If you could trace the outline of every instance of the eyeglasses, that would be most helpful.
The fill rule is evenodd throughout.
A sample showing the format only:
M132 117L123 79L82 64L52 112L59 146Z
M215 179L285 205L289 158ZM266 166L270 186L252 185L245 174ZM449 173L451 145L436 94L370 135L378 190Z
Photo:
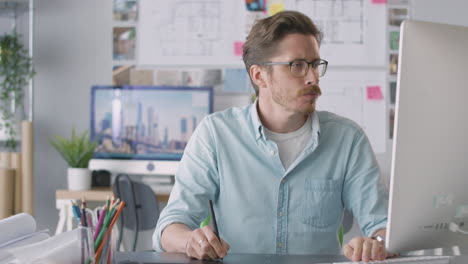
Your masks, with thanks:
M313 70L317 71L319 77L323 77L325 74L327 69L328 63L328 61L321 59L316 59L312 61L308 62L305 60L301 59L299 60L295 60L291 62L272 62L261 64L260 65L268 66L269 65L289 65L290 70L293 76L298 77L303 77L307 75L309 68L311 65Z

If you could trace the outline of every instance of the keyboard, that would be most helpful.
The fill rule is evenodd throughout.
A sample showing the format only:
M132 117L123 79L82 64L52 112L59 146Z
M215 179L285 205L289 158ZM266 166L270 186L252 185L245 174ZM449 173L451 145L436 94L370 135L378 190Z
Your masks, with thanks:
M407 257L403 257L389 258L385 260L381 261L370 261L366 263L368 264L396 264L401 263L401 264L405 263L412 264L450 264L451 257L449 256L405 256ZM355 263L363 264L367 262L362 262L362 261L360 262L335 262L332 264L357 264Z

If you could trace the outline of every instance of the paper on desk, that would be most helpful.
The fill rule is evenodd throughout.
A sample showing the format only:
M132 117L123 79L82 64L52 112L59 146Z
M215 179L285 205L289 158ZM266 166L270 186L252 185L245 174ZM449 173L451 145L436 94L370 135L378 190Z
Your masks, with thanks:
M36 232L36 222L32 216L24 213L21 213L16 215L6 218L0 221L0 233L2 234L0 238L0 249L10 248L17 245L24 245L28 243L32 243L40 241L49 237L48 233L47 235L48 230Z
M46 232L48 232L48 229L29 234L19 238L11 241L11 243L6 243L0 248L0 252L2 250L9 249L35 243L50 238L50 235Z
M47 239L50 237L47 233L41 232L38 232L31 234L26 238L24 238L16 242L8 244L8 245L1 248L0 249L0 263L3 263L3 261L9 260L12 256L9 252L10 249L27 245L39 242Z
M55 236L43 241L28 245L7 250L15 259L19 263L29 264L50 263L80 263L80 256L77 232L77 230L73 230Z

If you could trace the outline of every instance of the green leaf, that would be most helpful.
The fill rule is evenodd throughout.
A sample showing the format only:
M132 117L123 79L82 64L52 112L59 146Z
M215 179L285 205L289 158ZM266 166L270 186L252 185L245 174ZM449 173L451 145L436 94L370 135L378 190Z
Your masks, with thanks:
M0 36L0 81L0 105L1 117L5 123L3 127L0 127L0 130L3 129L8 137L5 143L6 148L16 149L17 145L17 130L16 126L17 122L15 113L18 109L22 109L24 97L24 90L29 81L35 73L32 67L32 58L30 58L27 50L20 41L20 36L15 32L14 32ZM15 109L10 109L9 106L11 106L14 101Z
M91 142L87 131L85 131L81 134L77 134L74 128L72 130L71 139L65 139L57 136L52 140L50 141L51 145L55 148L64 159L70 167L77 168L88 168L89 162L93 156L97 143Z

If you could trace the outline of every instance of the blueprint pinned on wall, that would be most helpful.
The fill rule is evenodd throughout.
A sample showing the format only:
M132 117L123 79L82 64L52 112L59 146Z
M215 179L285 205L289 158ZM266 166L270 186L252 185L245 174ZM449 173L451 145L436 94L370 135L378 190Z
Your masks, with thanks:
M386 150L386 133L387 129L386 114L386 71L328 71L326 76L320 79L320 85L322 92L322 96L318 99L317 106L317 110L322 111L328 111L343 116L352 120L359 124L363 129L368 137L375 153L384 153ZM376 99L373 97L368 97L368 88L375 88L380 87L381 96Z
M321 57L329 61L330 65L363 65L380 66L385 65L386 59L385 60L386 20L386 5L377 5L368 0L296 0L296 4L295 9L304 13L310 17L318 26L324 35L321 47Z
M242 65L241 57L236 52L236 44L245 40L244 27L238 25L244 25L244 16L240 16L244 7L244 1L176 0L172 1L160 0L141 0L139 10L140 10L138 27L139 35L138 45L139 52L138 63L146 65L223 65L227 64Z
M297 10L309 16L325 34L320 49L320 56L329 62L329 70L321 82L323 94L318 103L318 109L331 111L349 118L355 121L364 128L376 153L385 153L387 124L386 119L386 72L379 70L386 66L386 5L375 4L370 0L273 0L268 3L280 4L287 10ZM144 65L205 67L210 66L217 68L243 68L241 48L251 27L256 20L267 16L269 12L261 11L254 12L246 10L245 1L237 0L140 0L137 33L137 64ZM239 104L250 101L248 97L239 90L243 87L244 79L239 77L236 72L224 72L223 90L231 95L218 96L215 101L219 102L218 106L232 106L232 94L239 92ZM354 66L368 66L371 70L364 72L352 70ZM336 66L345 66L347 70L336 71ZM372 72L372 66L377 68Z
M215 1L211 0L141 0L139 4L139 19L137 29L137 60L139 65L242 65L240 46L244 41L253 23L258 19L267 17L268 12L252 12L247 10L244 1L234 0ZM351 65L384 66L386 62L385 51L386 30L385 29L386 5L373 4L368 0L284 0L279 4L287 10L297 10L309 16L318 26L324 35L321 47L321 57L329 61L330 65ZM272 8L278 3L272 1L268 7Z

